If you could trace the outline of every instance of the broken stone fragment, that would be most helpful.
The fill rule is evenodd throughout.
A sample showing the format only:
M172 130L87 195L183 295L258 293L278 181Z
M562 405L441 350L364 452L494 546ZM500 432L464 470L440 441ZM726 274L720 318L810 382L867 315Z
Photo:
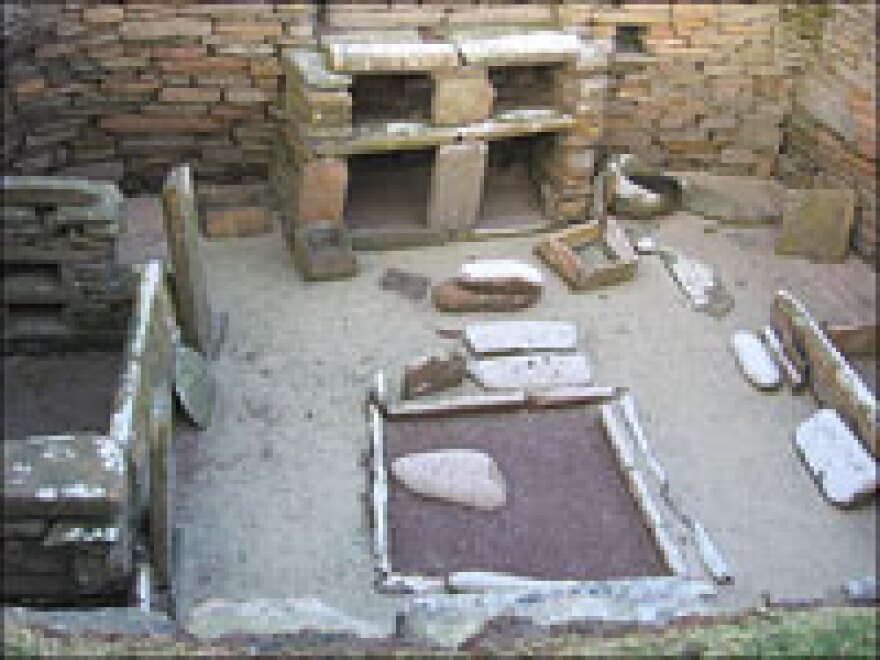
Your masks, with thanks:
M482 452L465 449L449 449L431 452L406 455L398 458L391 464L391 473L401 484L413 492L428 498L439 499L482 510L490 511L502 507L506 501L506 484L498 466L492 457Z
M525 294L539 294L543 286L543 276L539 270L529 264L515 260L501 259L488 259L468 262L462 265L459 275L456 280L463 288L482 293Z
M519 355L472 361L468 365L468 373L478 384L487 389L515 389L578 386L588 385L591 380L590 365L585 355L581 353L569 354Z
M540 295L540 290L536 290L526 293L491 293L479 292L463 287L455 279L436 284L432 289L432 298L434 306L440 311L455 312L505 312L521 310L536 303Z
M781 386L782 378L776 363L761 341L751 332L738 331L731 336L731 347L738 364L746 378L757 388L763 390L772 390Z
M435 393L460 385L463 381L466 374L466 362L464 356L456 351L444 357L432 356L423 357L405 366L403 379L402 394L402 399L410 399Z
M839 506L851 506L870 497L878 489L877 464L846 425L836 411L829 409L821 409L799 426L795 435L795 445L803 457L807 467L819 485L824 495L833 503Z

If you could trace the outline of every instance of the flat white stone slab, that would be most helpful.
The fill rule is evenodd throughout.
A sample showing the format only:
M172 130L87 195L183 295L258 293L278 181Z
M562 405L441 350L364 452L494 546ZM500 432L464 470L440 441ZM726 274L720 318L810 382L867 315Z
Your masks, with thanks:
M831 409L821 409L799 426L795 435L795 445L802 454L809 470L819 484L824 495L833 503L840 506L850 506L876 492L878 487L877 464L836 412Z
M391 474L409 490L426 497L440 499L483 510L495 510L506 503L506 487L504 479L494 459L483 452L465 449L449 449L430 452L411 454L399 457L391 465Z
M482 387L492 390L499 390L588 385L591 379L591 371L586 355L579 353L565 355L550 354L540 355L508 356L491 359L470 361L468 365L468 374Z
M460 279L469 284L483 284L490 285L513 281L522 282L535 288L540 288L543 284L543 275L536 267L524 262L507 259L486 259L467 262L462 265L459 274Z
M524 321L501 321L468 325L465 330L466 342L471 351L477 354L501 354L519 351L546 351L550 350L563 351L575 349L577 344L577 329L575 324L564 322Z
M763 390L771 390L780 387L782 382L782 375L774 359L756 335L750 332L738 331L731 336L731 347L738 364L746 378L757 388Z
M479 38L467 37L453 37L466 64L470 65L481 64L547 63L573 59L580 54L582 43L577 35L568 33L553 31L541 31Z
M400 41L376 43L365 42L355 43L330 43L325 48L329 56L331 69L336 72L347 73L359 73L430 70L458 66L458 55L456 49L450 42L424 42Z
M705 264L696 260L678 254L670 265L670 269L675 279L697 309L702 309L708 305L710 292L715 284L715 275L711 268Z

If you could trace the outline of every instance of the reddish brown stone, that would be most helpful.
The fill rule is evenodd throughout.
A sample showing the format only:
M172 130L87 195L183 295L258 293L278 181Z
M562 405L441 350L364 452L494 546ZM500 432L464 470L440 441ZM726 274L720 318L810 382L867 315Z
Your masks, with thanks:
M298 173L296 188L296 221L300 224L318 223L341 224L343 220L343 210L348 181L348 168L344 161L331 158L323 158L306 163Z
M536 290L528 293L480 293L464 288L456 280L449 280L435 285L432 289L432 299L435 306L439 311L458 312L491 312L514 311L526 308L534 304L540 296L540 291Z
M435 393L460 385L463 381L466 374L466 362L464 356L456 351L445 357L432 356L424 357L406 365L404 369L402 392L402 398L410 399Z
M213 238L240 237L257 235L269 232L273 227L273 220L272 215L267 209L260 207L212 209L206 210L205 223L205 232L208 237Z

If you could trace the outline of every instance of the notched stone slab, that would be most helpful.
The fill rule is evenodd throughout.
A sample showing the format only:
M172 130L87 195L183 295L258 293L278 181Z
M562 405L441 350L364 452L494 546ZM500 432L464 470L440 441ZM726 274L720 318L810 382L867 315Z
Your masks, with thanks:
M877 464L836 412L830 409L821 409L798 427L795 437L795 444L810 471L823 493L833 504L844 507L852 506L871 497L878 490Z
M577 345L577 328L573 323L545 321L502 321L467 325L465 332L465 338L467 345L472 352L480 355L509 353L521 351L563 351L574 350Z
M591 370L586 355L579 353L562 355L549 354L539 355L505 356L486 360L476 360L468 363L468 373L478 384L487 389L511 390L537 388L575 386L589 385L591 378Z

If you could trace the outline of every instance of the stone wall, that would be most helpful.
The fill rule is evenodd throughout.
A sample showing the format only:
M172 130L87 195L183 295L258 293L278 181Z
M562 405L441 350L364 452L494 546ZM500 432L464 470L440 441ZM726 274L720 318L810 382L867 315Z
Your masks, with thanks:
M784 150L780 163L780 177L790 185L798 187L846 187L856 190L856 211L853 245L860 254L873 259L877 253L876 166L877 162L876 121L876 32L877 8L874 2L836 2L811 6L790 7L786 14L786 26L793 38L801 41L802 69L793 96L793 109L786 123Z
M5 77L5 146L3 168L6 173L87 175L124 182L125 191L158 190L170 167L188 160L200 178L214 180L265 179L275 132L274 120L280 74L279 55L282 48L312 43L314 7L307 4L223 4L136 2L115 3L86 1L6 4Z

